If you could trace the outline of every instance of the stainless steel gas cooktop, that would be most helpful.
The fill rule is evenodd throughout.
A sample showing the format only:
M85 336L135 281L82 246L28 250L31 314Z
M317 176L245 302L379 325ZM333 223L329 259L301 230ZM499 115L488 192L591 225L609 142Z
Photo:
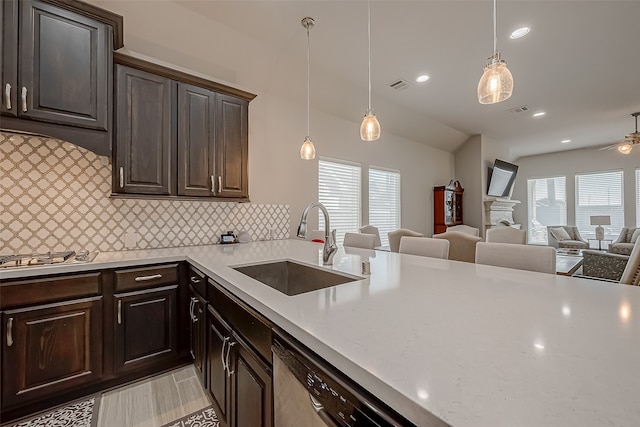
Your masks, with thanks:
M67 251L40 253L0 255L0 268L23 267L39 266L64 263L82 263L91 262L97 256L98 252L91 252L84 250L78 251Z

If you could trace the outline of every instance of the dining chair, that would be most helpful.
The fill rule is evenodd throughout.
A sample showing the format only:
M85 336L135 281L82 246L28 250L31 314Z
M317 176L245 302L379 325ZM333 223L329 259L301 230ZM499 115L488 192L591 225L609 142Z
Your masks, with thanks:
M448 259L449 251L449 241L447 240L424 237L419 237L403 236L400 241L399 253L435 258Z
M419 233L408 229L399 229L388 233L389 246L391 252L399 252L400 241L403 236L420 237L424 237L423 233Z
M526 244L526 230L517 229L512 227L499 227L495 228L487 229L485 239L486 242L497 243Z
M375 237L373 234L355 233L347 232L344 237L343 246L348 247L354 247L366 249L374 249L375 245Z
M376 236L375 241L375 246L378 247L382 246L382 245L378 228L374 226L370 225L365 225L359 229L360 233L369 234Z
M517 245L506 243L479 242L476 246L476 254L475 263L482 264L545 273L552 274L556 274L556 251L554 247L549 246L527 245Z
M448 240L450 244L449 249L449 260L453 260L473 263L475 262L476 244L481 241L481 238L465 233L454 231L447 231L443 233L433 235L433 238Z
M477 228L462 224L458 225L447 227L446 231L453 231L465 233L474 236L478 237L479 235L479 229Z

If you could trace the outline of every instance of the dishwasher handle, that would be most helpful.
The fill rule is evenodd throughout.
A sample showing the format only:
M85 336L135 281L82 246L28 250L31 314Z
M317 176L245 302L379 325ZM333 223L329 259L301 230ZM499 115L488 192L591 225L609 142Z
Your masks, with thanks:
M321 403L310 393L309 394L311 404L313 408L318 415L324 422L327 426L332 427L341 427L335 423L331 417L328 414Z

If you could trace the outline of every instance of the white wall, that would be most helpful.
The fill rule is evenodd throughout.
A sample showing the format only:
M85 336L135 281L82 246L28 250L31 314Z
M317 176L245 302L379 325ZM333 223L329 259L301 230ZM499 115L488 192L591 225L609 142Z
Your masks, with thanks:
M292 220L291 232L293 236L303 209L308 203L317 199L317 161L302 161L298 152L306 133L306 44L303 30L293 34L289 44L276 53L264 43L241 34L219 22L208 19L173 2L125 2L92 0L99 6L124 16L125 49L185 69L257 94L249 107L249 192L252 203L289 204ZM384 117L380 116L382 136L378 142L366 143L359 140L359 122L342 119L335 114L330 105L338 106L351 96L326 83L319 69L321 65L312 63L311 106L311 136L319 156L327 156L361 163L363 167L363 224L367 223L366 205L368 201L366 168L369 164L400 170L402 194L402 226L430 235L433 229L432 187L448 182L453 175L453 154L392 135L385 131ZM175 25L177 17L189 23L189 29ZM149 7L153 7L153 20L149 19ZM362 118L360 110L355 117ZM436 139L427 135L425 139Z
M524 227L527 222L527 179L560 176L566 176L567 212L567 222L571 225L575 224L575 173L612 171L617 170L623 170L623 193L625 209L625 226L632 227L636 225L635 169L640 167L640 152L634 151L628 155L619 154L616 150L600 150L592 148L553 153L519 158L516 162L519 167L513 198L521 200L522 204L516 208L516 214Z
M482 230L483 218L482 200L483 192L483 188L481 182L481 165L482 139L480 135L473 135L455 152L455 179L459 181L464 189L463 198L463 215L464 223Z

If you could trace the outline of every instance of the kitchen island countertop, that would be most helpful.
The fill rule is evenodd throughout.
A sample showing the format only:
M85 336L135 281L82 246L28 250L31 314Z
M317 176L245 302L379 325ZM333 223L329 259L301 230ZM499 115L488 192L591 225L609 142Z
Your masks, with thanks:
M185 260L194 265L418 426L441 425L440 420L457 427L506 426L640 426L639 385L636 374L640 356L640 288L589 280L378 251L340 248L331 267L322 267L322 245L293 239L250 243L100 253L92 263L0 270L0 280ZM359 276L361 280L294 296L285 295L229 267L284 258ZM370 260L371 276L361 275L361 261Z

